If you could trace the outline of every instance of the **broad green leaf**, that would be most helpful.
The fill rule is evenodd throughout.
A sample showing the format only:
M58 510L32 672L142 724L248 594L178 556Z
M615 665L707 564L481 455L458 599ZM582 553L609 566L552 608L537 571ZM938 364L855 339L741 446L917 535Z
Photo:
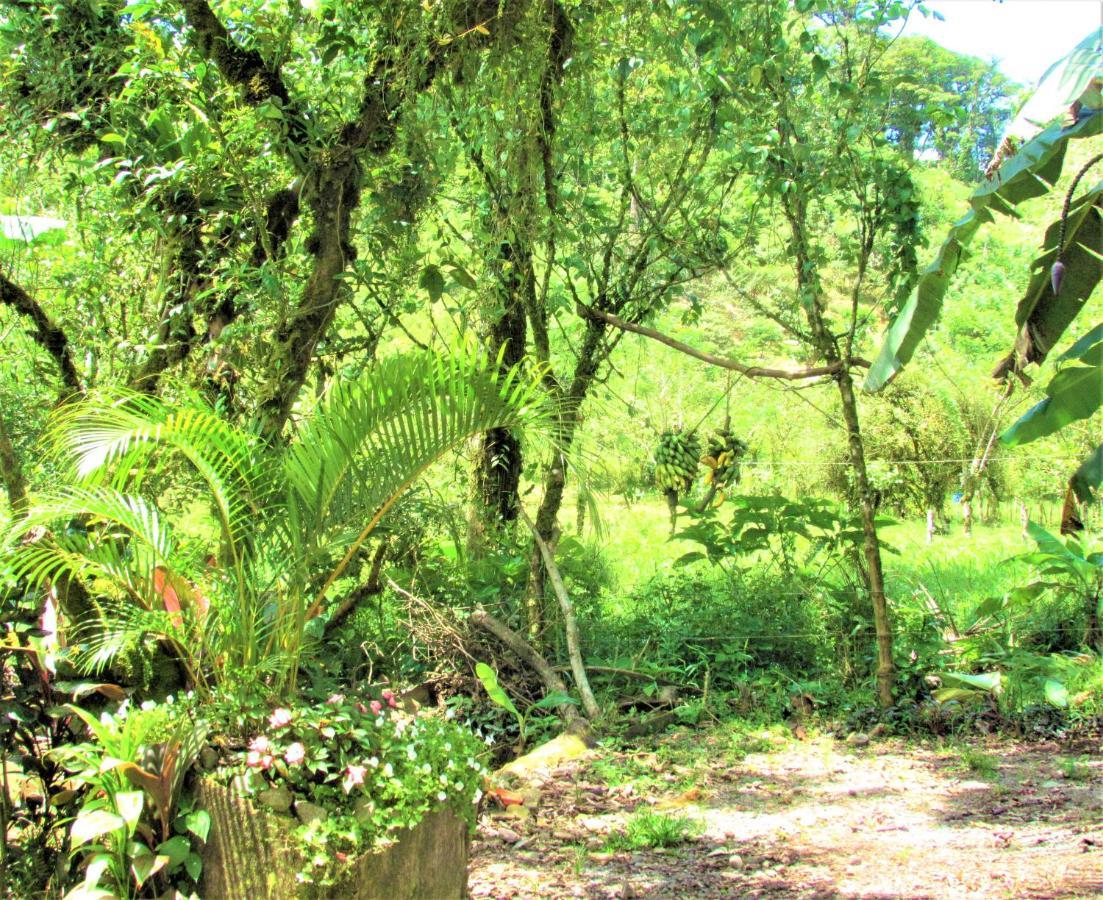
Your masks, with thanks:
M1013 350L996 371L1021 370L1027 363L1039 363L1044 360L1082 309L1103 277L1103 260L1097 250L1103 247L1103 215L1097 205L1103 197L1103 182L1079 197L1069 210L1064 248L1060 255L1067 269L1058 295L1052 289L1051 270L1058 257L1061 221L1054 221L1046 230L1042 254L1033 261L1028 286L1017 307L1015 320L1020 329ZM1081 342L1091 342L1090 336L1086 336L1065 354L1069 358L1080 358L1087 349Z
M429 265L424 268L420 277L419 283L428 293L431 301L435 303L441 298L444 290L444 278L439 268L434 265Z
M1000 436L1001 441L1010 446L1020 445L1051 434L1072 422L1088 418L1103 404L1103 365L1087 366L1076 365L1063 367L1046 387L1047 397L1034 406Z
M476 674L482 683L492 701L508 711L521 720L521 716L512 701L500 685L493 669L484 663L478 662L475 667Z
M984 692L973 689L952 687L950 688L942 688L935 690L932 694L935 700L941 703L955 701L977 701L984 697Z
M127 822L121 816L104 809L95 809L80 813L72 824L70 831L71 846L74 848L113 832L126 830Z
M548 694L531 706L535 709L545 709L557 707L565 704L578 705L578 701L564 693L554 692Z
M210 814L205 810L199 809L187 814L184 820L187 831L197 837L201 841L206 842L210 830L211 822Z
M1070 480L1070 484L1077 498L1082 502L1090 502L1095 499L1094 493L1103 483L1103 443L1090 454L1078 468Z
M1098 88L1092 85L1093 80L1103 74L1103 54L1100 49L1103 38L1103 27L1091 32L1067 55L1049 67L1040 80L1037 88L1008 128L1007 134L1025 139L1056 117L1064 114L1075 101L1080 100L1085 107L1096 108L1101 106Z
M158 853L167 856L173 866L179 865L183 863L191 851L190 840L185 836L181 835L177 835L161 843L157 848Z
M193 881L198 883L202 874L203 862L202 857L196 853L191 853L184 859L184 868L188 875Z
M1068 140L1097 135L1103 125L1103 112L1095 111L1068 128L1055 124L1039 134L1008 159L994 177L976 190L969 201L971 208L967 214L952 226L934 261L921 272L916 289L890 326L879 353L864 382L864 390L871 392L880 390L910 361L923 337L938 318L950 282L961 260L963 251L983 224L993 221L992 210L1011 215L1014 206L1026 200L1047 193L1060 176Z
M1046 699L1053 706L1064 708L1069 705L1068 691L1064 684L1054 679L1050 678L1045 680L1044 685L1044 691Z
M940 673L944 681L951 681L985 691L995 692L999 690L1001 683L1001 676L999 672L982 673L978 674L962 673L948 673Z
M115 806L119 814L127 824L129 830L132 834L142 812L144 804L144 794L140 791L127 791L115 794L114 799Z

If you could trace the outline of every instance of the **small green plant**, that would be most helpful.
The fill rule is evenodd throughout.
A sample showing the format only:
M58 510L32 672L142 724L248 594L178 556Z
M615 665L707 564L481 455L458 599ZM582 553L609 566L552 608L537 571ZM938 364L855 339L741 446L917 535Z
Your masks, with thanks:
M1062 758L1057 760L1057 766L1063 778L1074 781L1090 781L1092 776L1091 768L1082 759L1066 758Z
M588 849L585 844L576 844L568 845L567 849L570 853L570 867L573 874L577 876L582 874L588 863Z
M497 705L511 713L517 719L519 733L519 747L523 747L526 739L527 716L520 712L500 684L494 670L483 662L477 662L475 668L476 674L483 685L490 699ZM567 703L574 704L578 702L565 694L551 693L529 707L529 710L540 709L549 709Z
M975 748L965 746L960 748L958 755L962 765L972 772L985 778L992 778L998 775L998 764L992 756Z
M701 822L682 815L661 813L648 808L639 808L628 820L622 830L610 833L605 841L606 848L611 851L624 850L637 850L672 847L691 841L704 832L704 826Z

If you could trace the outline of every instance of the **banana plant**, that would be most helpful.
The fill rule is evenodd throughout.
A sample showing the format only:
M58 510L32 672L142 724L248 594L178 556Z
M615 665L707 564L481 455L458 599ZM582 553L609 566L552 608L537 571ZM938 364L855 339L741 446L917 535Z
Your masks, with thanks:
M290 445L273 449L255 428L235 427L198 397L173 402L126 391L108 392L61 410L54 421L50 437L68 471L66 488L43 498L3 536L16 575L37 588L75 577L91 588L93 613L77 624L82 663L95 670L142 634L154 637L178 659L190 683L202 693L234 671L265 678L275 691L294 690L300 663L321 629L315 626L333 586L398 499L442 454L491 428L510 428L550 435L555 416L537 371L504 367L477 351L448 354L423 353L389 359L332 391L309 415ZM184 471L191 487L198 483L211 507L205 540L176 527L149 496Z

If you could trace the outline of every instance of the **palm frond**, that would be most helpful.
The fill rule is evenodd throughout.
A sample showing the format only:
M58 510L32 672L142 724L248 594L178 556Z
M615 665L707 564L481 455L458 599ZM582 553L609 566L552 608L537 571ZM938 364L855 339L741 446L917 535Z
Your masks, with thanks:
M148 474L176 453L192 465L209 490L224 533L231 542L238 541L265 502L270 485L265 466L258 464L263 449L255 435L234 427L198 397L190 397L171 406L158 398L121 390L106 391L59 411L52 424L51 439L71 461L76 480L87 485L109 485L119 489L137 489Z
M452 449L480 433L496 428L518 428L550 434L558 417L542 384L541 375L518 366L503 370L498 361L476 351L444 356L428 353L396 358L382 363L359 380L342 386L330 395L286 455L285 470L289 491L289 506L296 507L301 524L321 535L346 516L335 514L349 497L360 512L358 533L321 591L323 595L393 503L427 468ZM311 609L315 612L321 598L317 596Z

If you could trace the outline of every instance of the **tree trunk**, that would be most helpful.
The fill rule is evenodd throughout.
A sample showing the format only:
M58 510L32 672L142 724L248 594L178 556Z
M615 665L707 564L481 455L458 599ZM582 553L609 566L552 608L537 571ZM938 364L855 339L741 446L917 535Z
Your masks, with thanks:
M874 503L868 480L865 455L852 379L849 369L843 369L836 378L848 440L848 456L854 472L859 494L863 534L863 550L877 641L877 690L879 703L883 709L893 704L894 666L892 652L892 633L884 586L884 579Z
M29 502L26 483L22 468L7 431L3 415L0 413L0 472L9 500L9 505L12 513L17 515L27 508Z
M593 383L603 356L601 349L606 325L600 321L588 318L584 339L577 358L570 387L563 398L558 433L558 451L546 471L543 497L535 519L535 530L548 547L554 551L558 533L557 522L566 482L566 462L580 419L580 408ZM546 591L546 572L540 552L534 541L530 562L527 608L530 636L536 637L542 632L544 623L544 603Z
M475 504L469 537L469 552L477 555L488 538L500 528L516 520L520 506L519 489L523 461L520 441L510 429L493 429L483 436L476 461L475 474ZM527 337L527 319L523 292L527 289L525 281L531 274L531 259L526 249L516 250L514 244L504 240L500 245L497 272L502 313L492 324L485 338L486 351L496 358L501 352L501 367L504 372L524 359Z

